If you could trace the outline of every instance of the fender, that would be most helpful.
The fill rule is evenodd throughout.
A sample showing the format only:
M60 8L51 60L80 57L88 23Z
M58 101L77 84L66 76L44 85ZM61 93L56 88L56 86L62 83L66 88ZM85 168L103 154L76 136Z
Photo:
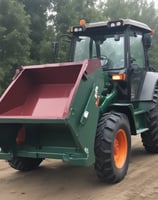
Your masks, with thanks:
M142 88L142 89L140 93L139 100L142 101L151 101L153 98L153 92L157 83L158 83L158 73L154 72L147 72L145 76L144 82Z
M116 110L114 111L120 112L126 114L129 120L131 129L131 133L132 135L136 135L137 134L136 132L136 128L135 123L136 125L135 120L134 113L134 109L132 104L123 104L115 103L110 106L108 111L112 110Z

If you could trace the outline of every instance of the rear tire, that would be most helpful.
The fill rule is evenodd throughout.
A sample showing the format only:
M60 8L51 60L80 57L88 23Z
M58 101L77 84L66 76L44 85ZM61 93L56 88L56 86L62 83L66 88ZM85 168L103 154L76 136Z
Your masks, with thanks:
M101 118L98 124L96 137L95 144L95 155L96 159L95 164L95 169L98 177L101 181L111 183L116 183L121 181L127 173L129 162L131 147L131 143L130 128L128 120L125 114L114 112L110 112L105 114L101 117Z
M35 169L39 166L43 159L39 158L32 158L20 157L16 157L10 160L8 160L9 165L13 168L20 171L30 171Z
M150 153L158 153L158 87L157 85L154 91L153 100L153 101L150 109L146 116L147 124L148 122L149 131L146 132L141 134L142 140L143 145L146 151Z

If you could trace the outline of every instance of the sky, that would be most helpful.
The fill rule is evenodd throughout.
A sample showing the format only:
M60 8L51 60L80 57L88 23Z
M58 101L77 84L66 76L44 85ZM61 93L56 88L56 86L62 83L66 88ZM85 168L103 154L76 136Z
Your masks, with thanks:
M154 0L156 8L158 8L158 1L156 0Z
M158 0L154 0L153 0L154 2L155 4L155 6L158 10ZM151 0L149 0L147 1L149 2L153 1Z

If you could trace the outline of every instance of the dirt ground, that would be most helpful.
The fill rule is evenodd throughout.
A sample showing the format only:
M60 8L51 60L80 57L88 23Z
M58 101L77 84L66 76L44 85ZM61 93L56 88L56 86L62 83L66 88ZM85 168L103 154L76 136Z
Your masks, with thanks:
M41 164L40 168L34 171L23 173L15 170L9 167L7 161L0 160L0 200L64 200L125 200L154 200L158 199L158 155L150 155L145 152L140 139L139 136L133 136L132 139L132 153L128 173L124 180L118 184L112 185L104 184L99 181L96 176L93 167L80 167L72 166L62 162L63 161L46 160Z

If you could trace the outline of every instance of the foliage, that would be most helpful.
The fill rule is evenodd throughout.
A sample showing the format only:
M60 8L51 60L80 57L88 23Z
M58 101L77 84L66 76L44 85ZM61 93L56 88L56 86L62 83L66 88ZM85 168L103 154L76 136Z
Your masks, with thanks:
M29 37L30 31L29 26L30 22L30 18L29 17L24 10L24 6L20 3L19 3L15 0L0 0L0 92L7 83L9 77L10 77L11 73L16 67L26 63L29 62L29 53L31 41Z
M95 6L96 0L82 0L78 1L70 0L53 0L52 2L53 4L52 13L54 13L52 17L53 21L53 24L56 28L57 33L65 33L65 32L68 28L68 27L79 23L80 19L86 19L87 22L92 22L100 20L101 18L98 11Z
M32 61L32 63L40 63L42 59L41 59L40 55L41 49L41 43L42 45L45 40L45 36L47 31L47 10L51 8L51 0L19 0L19 2L23 2L23 3L25 6L25 10L30 16L30 20L31 22L30 27L31 31L30 38L32 42L30 54L30 58Z
M53 59L52 56L52 47L53 41L57 40L56 39L54 33L54 28L51 26L47 26L47 29L45 31L45 35L43 39L39 44L39 53L38 51L39 55L40 59L39 58L40 63L51 63Z
M157 22L157 11L156 11L154 2L152 0L149 4L147 0L109 0L105 3L103 3L103 0L98 0L98 6L103 16L106 16L106 18L113 20L121 18L129 18L131 19L140 21L145 23L152 27L154 27Z

